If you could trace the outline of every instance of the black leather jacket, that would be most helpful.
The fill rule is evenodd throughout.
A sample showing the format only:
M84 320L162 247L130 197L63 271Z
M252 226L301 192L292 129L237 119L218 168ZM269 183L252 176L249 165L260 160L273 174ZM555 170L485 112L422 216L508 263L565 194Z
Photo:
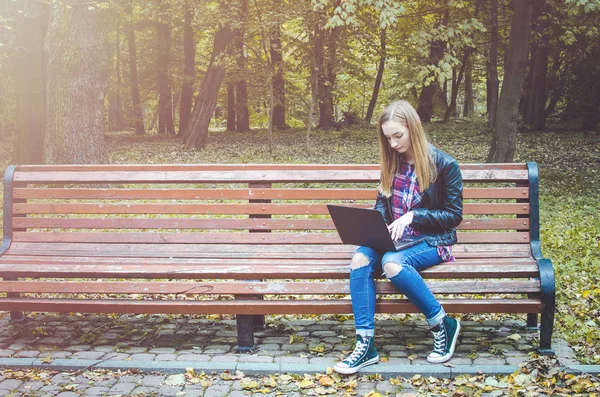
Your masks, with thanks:
M463 201L462 192L463 186L461 173L456 160L452 157L434 146L430 146L438 174L436 179L425 191L420 207L412 210L414 214L413 221L410 226L419 231L429 245L434 246L441 246L452 245L456 243L456 228L462 220ZM386 224L392 223L394 219L392 211L392 197L387 198L378 192L375 206L383 215Z

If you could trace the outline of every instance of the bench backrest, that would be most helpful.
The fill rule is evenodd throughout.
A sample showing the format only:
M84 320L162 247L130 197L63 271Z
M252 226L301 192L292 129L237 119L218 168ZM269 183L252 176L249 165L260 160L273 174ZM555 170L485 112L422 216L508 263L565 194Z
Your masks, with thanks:
M280 165L252 164L212 165L124 165L10 166L5 176L4 234L14 243L73 244L130 244L239 244L262 245L266 244L337 245L341 243L326 209L326 203L372 207L380 174L378 165ZM465 256L474 250L494 252L496 256L504 250L507 256L530 256L529 242L539 239L537 192L537 169L534 163L521 164L464 164L460 166L464 182L464 219L459 228L458 239Z

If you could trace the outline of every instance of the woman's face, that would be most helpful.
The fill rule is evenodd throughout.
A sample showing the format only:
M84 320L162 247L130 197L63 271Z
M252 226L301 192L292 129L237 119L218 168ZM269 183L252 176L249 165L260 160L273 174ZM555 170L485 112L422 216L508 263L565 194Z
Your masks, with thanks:
M412 145L408 128L406 124L394 120L390 120L382 123L382 131L391 147L398 152L411 157L412 153Z

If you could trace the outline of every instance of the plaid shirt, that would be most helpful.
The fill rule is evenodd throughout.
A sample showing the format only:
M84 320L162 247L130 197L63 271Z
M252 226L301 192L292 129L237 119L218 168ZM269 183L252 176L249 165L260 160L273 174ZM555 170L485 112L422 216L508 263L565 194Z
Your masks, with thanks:
M393 180L392 209L395 220L411 210L411 209L420 207L423 195L419 186L415 166L401 159L400 167ZM452 255L452 246L438 246L438 256L445 262L452 262L456 259ZM405 229L404 234L408 236L417 236L421 233L408 225Z

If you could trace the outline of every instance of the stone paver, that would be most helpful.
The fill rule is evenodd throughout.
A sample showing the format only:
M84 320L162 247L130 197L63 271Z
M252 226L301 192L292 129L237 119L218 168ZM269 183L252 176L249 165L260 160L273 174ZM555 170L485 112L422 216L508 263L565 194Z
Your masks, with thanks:
M113 395L128 394L138 386L136 383L129 383L124 381L120 381L114 385L109 391L109 394Z
M93 351L80 351L75 353L69 358L75 359L79 359L94 360L99 359L106 355L107 354L103 352Z
M142 353L138 354L133 354L128 358L132 361L139 361L143 362L148 361L152 361L155 359L156 355L154 354L145 353Z
M14 379L9 379L2 381L0 384L0 390L11 390L19 388L19 387L22 383L22 381Z
M213 368L227 368L231 377L237 368L260 370L267 367L273 374L281 368L300 368L298 374L311 373L310 368L318 368L321 372L352 351L355 339L352 321L293 319L280 321L278 327L269 327L255 332L255 349L249 353L241 353L236 350L235 320L215 321L200 317L180 317L123 315L117 320L102 316L52 316L50 322L48 316L26 317L26 329L32 330L41 327L49 331L51 336L39 339L29 335L13 336L11 323L0 317L0 360L50 359L52 364L72 360L117 363L133 370L122 370L119 377L100 372L95 378L78 371L58 372L48 379L25 381L0 376L0 396L14 389L23 394L58 396L117 396L140 395L202 397L238 397L275 395L275 391L243 390L239 379L229 380L220 377L222 370L213 373ZM463 321L459 345L447 368L465 366L515 366L528 360L537 343L538 331L525 329L525 321L507 319L502 321ZM398 316L398 320L390 319L377 322L376 345L382 358L379 366L367 367L376 374L380 368L393 367L413 368L417 371L426 371L431 365L425 360L433 344L424 321L402 321L403 316ZM360 397L374 390L383 395L417 395L408 382L403 388L386 380L374 381L360 382L355 394ZM174 387L165 382L170 375L183 373L183 364L194 367L197 375L209 380L203 387L198 380ZM558 357L564 365L577 365L575 354L566 342L557 339L553 344ZM71 336L75 328L82 330L107 329L96 341L84 344ZM277 391L287 396L299 397L307 393L294 382L278 385ZM164 372L138 372L138 365L165 368ZM518 333L522 338L517 342L506 337ZM64 387L72 384L79 384L73 391ZM134 328L136 333L127 334Z
M93 386L85 390L84 395L87 396L101 396L105 395L109 392L109 388L107 387L105 387Z

